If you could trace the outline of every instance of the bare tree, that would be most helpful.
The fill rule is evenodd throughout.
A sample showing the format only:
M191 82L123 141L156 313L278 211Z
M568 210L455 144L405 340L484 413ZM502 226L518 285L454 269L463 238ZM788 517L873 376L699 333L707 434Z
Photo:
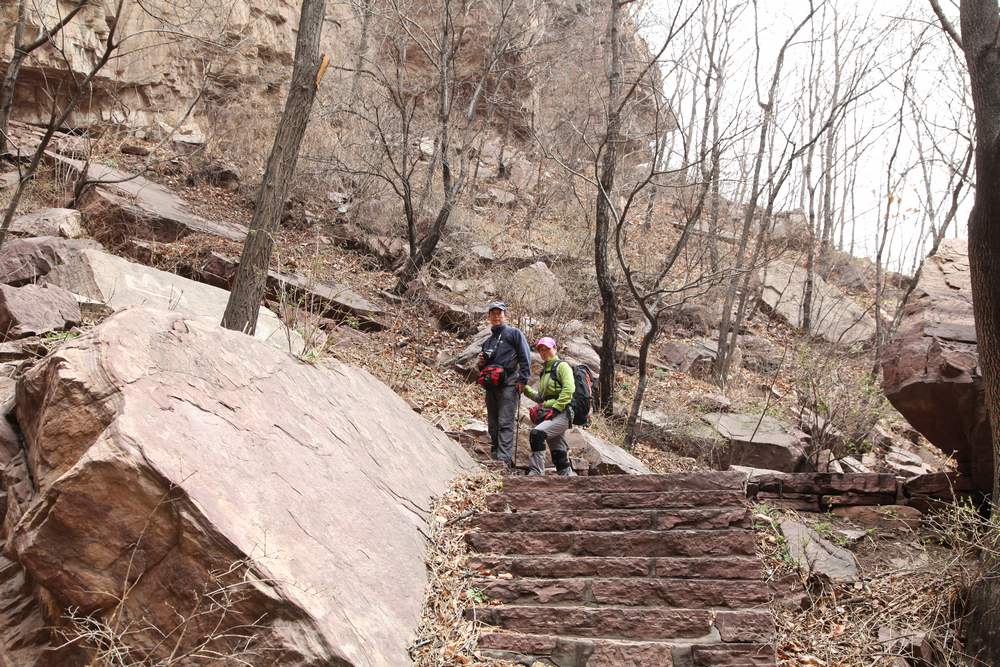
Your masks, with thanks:
M0 223L0 246L4 243L9 228L28 183L33 178L56 131L62 127L84 97L90 93L93 81L118 50L126 37L120 34L121 25L125 19L127 4L125 0L116 0L113 13L109 16L109 25L99 54L88 72L81 78L73 77L71 87L65 102L60 106L56 95L51 96L51 104L48 124L27 165L19 168L19 180Z
M1000 31L1000 6L996 0L960 0L961 38L956 32L936 1L932 0L932 5L946 31L964 53L969 73L975 118L976 141L975 156L976 185L973 208L968 221L970 273L980 366L982 370L986 404L991 420L994 480L993 490L994 512L1000 493L1000 295L996 288L1000 280L1000 191L994 186L1000 179L1000 46L996 38ZM1000 664L1000 581L997 577L998 564L994 561L986 563L989 575L972 593L968 651L984 664Z
M61 14L51 28L45 25L46 17L32 4L38 15L38 19L42 27L37 35L30 39L27 34L30 11L28 0L17 0L17 15L13 41L13 52L0 86L0 156L8 150L8 125L13 104L17 81L24 61L32 52L48 43L88 4L88 0L76 0L65 14ZM61 11L60 3L55 3L57 11Z
M598 194L596 198L594 243L595 270L601 306L602 320L601 348L599 352L600 364L596 403L608 417L613 414L614 388L618 326L618 305L615 284L609 267L608 244L610 237L614 190L619 146L621 142L622 53L621 34L623 9L626 3L621 0L610 0L610 7L606 51L608 94L605 130L598 182Z
M909 70L904 78L904 84L897 119L897 131L891 154L886 165L886 175L884 209L881 222L881 228L877 230L877 244L875 260L876 271L875 292L875 326L873 374L880 372L881 364L881 353L884 342L888 337L885 332L882 314L882 305L884 289L884 258L887 240L889 236L889 223L893 204L899 202L897 190L902 178L894 172L902 138L907 94L911 80Z
M325 12L325 0L303 0L300 17L291 82L284 110L276 132L274 142L258 192L254 212L237 273L222 321L222 326L252 335L255 331L260 304L264 294L271 252L274 244L274 237L281 219L290 182L294 174L301 141L306 128L315 95L328 63L327 57L320 55L320 40Z
M365 58L360 72L372 82L368 96L351 102L346 122L359 138L353 139L348 131L341 135L343 155L309 157L331 163L336 171L350 177L371 179L388 189L401 203L407 246L406 256L396 266L396 292L402 292L432 258L465 189L475 174L474 160L496 113L506 113L508 122L514 112L507 100L513 74L519 70L538 37L530 16L519 16L514 0L494 0L476 5L445 0L430 9L394 0L379 4L373 0L369 6L372 13L371 35L379 42L379 58ZM481 60L470 67L470 29L484 26L475 39L487 39ZM425 216L432 193L439 196L433 215ZM429 165L425 162L427 145L431 144ZM433 186L435 177L440 185L439 192Z
M748 267L743 262L760 198L763 193L762 172L767 156L767 148L774 121L778 88L787 50L803 27L812 19L816 9L810 1L810 10L805 18L798 23L780 47L771 79L767 99L757 100L762 112L757 149L753 164L753 174L750 189L750 200L745 209L743 223L736 255L736 263L725 298L719 330L718 352L716 360L716 378L720 386L725 386L736 336L730 341L731 331L737 334L743 317L738 311L733 318L733 307L740 292L741 278L749 279L749 272L755 269L752 261ZM775 201L778 191L791 171L790 162L786 162L782 174L771 174L773 182L771 202ZM757 19L757 8L754 4L755 23ZM761 229L767 228L765 223L760 222ZM743 303L746 290L744 285ZM758 59L760 51L758 42Z

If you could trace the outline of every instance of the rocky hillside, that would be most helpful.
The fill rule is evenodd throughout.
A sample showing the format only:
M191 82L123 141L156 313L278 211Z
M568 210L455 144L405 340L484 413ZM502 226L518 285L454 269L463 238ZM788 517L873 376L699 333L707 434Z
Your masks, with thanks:
M296 7L288 3L144 6L122 18L135 45L100 74L93 94L56 133L0 248L0 386L6 419L0 426L4 556L0 584L14 603L0 613L0 664L84 665L106 650L130 651L139 664L184 664L220 653L250 664L470 664L481 628L464 614L547 638L540 656L601 649L607 656L622 648L598 626L608 619L635 626L629 612L583 610L573 628L587 634L568 647L547 635L535 608L518 620L505 602L548 593L469 560L460 546L470 525L515 526L500 496L472 501L451 480L480 467L489 449L474 363L486 327L484 303L500 297L530 338L549 334L558 340L561 357L599 370L600 318L593 264L592 201L573 171L592 167L591 141L600 133L606 17L598 7L557 2L540 7L513 2L503 69L488 71L489 103L474 108L457 151L470 174L432 261L405 289L393 290L406 255L405 206L369 161L379 132L396 125L372 125L389 106L373 71L407 71L405 96L413 106L404 146L420 193L414 224L425 231L441 202L433 49L420 49L421 37L399 32L369 5L334 5L328 11L325 48L335 64L322 83L290 201L276 239L254 341L216 326L232 286L293 53ZM990 444L984 440L980 386L960 246L946 245L928 264L883 355L884 390L872 373L877 318L888 323L906 288L906 277L890 275L876 303L873 264L843 252L829 252L810 272L808 218L800 210L774 214L762 233L760 262L749 270L732 372L724 388L714 381L727 279L737 255L746 208L721 200L718 228L686 228L695 180L676 177L639 201L646 218L625 228L622 253L641 282L671 253L683 233L692 235L664 288L677 298L661 315L633 446L625 449L625 422L638 383L639 346L645 323L614 266L622 310L614 413L568 435L574 468L580 476L635 475L626 482L575 482L605 536L578 535L580 517L545 517L567 535L544 542L525 530L509 556L579 555L586 581L560 582L580 603L609 576L594 557L616 559L618 540L653 560L666 547L643 536L640 522L709 511L737 523L739 557L762 563L745 585L707 586L708 594L682 580L657 582L670 600L643 598L641 615L678 620L645 654L711 661L720 647L692 648L687 639L728 631L709 609L721 589L734 597L735 618L755 621L744 637L741 630L722 642L771 664L869 664L873 650L903 655L917 665L924 641L934 656L956 647L955 619L936 626L970 554L943 538L932 513L985 487L977 473ZM43 87L57 88L87 70L106 36L111 3L94 3L24 66L14 104L13 151L34 146L44 121ZM460 101L469 103L499 19L492 4L469 6L455 24ZM674 126L655 89L627 117L624 170L633 176L649 160L645 139ZM670 533L668 557L711 557L719 536ZM623 43L626 69L634 78L649 51L630 22ZM725 479L725 503L691 506L685 492ZM484 647L529 654L538 641L487 632ZM10 154L0 170L0 204L8 201L25 160ZM431 25L439 6L420 0L407 8L403 25ZM517 465L528 457L527 398L521 404ZM626 608L634 599L621 592L655 581L647 567L639 583L611 591ZM875 598L892 593L918 610L907 614ZM54 626L70 642L60 653L41 652L64 642L43 629ZM451 594L420 611L425 590ZM490 538L491 558L509 547L505 538ZM643 493L679 493L645 507ZM600 496L602 488L625 489L626 501ZM9 59L10 19L0 32ZM64 3L42 4L48 21ZM440 638L462 635L458 648Z

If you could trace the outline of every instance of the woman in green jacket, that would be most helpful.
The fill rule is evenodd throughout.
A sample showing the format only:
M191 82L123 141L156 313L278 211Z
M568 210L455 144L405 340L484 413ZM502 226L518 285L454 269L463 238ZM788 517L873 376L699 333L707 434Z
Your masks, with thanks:
M545 475L545 449L548 444L557 474L564 476L575 476L568 454L568 447L564 434L571 427L572 421L570 405L575 389L575 384L571 365L558 359L555 340L549 337L543 337L536 342L535 347L543 361L538 391L529 385L525 387L524 394L539 404L531 408L529 415L534 426L529 435L531 451L529 475Z

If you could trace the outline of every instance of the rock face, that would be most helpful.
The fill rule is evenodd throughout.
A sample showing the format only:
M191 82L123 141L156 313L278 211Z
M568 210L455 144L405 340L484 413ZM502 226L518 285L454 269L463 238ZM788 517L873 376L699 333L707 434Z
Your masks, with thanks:
M206 614L188 619L181 650L212 627L219 617L207 602L196 603L197 594L228 584L228 612L219 630L257 621L252 630L255 647L267 647L269 665L407 665L406 646L418 620L425 583L423 531L432 495L443 492L451 478L474 465L456 445L411 411L404 401L365 371L331 361L327 369L304 364L253 339L177 313L137 308L116 314L86 335L67 343L24 376L17 389L17 417L24 433L35 491L14 500L18 510L7 548L56 606L106 613L129 581L118 619L145 630L130 638L137 648L151 648L177 622L176 609L192 609ZM232 647L221 637L210 648L228 652ZM172 649L161 645L154 656Z
M129 11L118 30L136 49L126 49L113 67L106 67L95 82L93 94L69 120L75 125L124 120L140 126L154 126L159 121L171 121L182 115L200 86L198 60L209 59L218 70L219 78L209 83L208 97L262 89L262 78L285 74L291 63L298 12L297 4L285 1L240 0L224 7L203 3L177 8L156 0L147 11ZM76 76L83 76L99 56L114 6L110 3L92 3L59 34L63 49L39 49L25 64L17 86L15 117L23 120L44 122L47 118L44 87L55 76L68 76L67 64ZM5 65L10 56L16 12L15 5L5 4L0 12L0 59ZM177 143L197 144L201 131L189 123L174 137ZM172 39L164 42L160 29L182 25L185 32L204 39ZM37 5L50 27L56 21L60 6L54 2L41 2ZM37 35L42 24L33 8L29 13L28 35ZM229 49L215 47L223 32ZM232 57L222 57L228 49ZM68 54L63 62L61 52Z
M886 347L883 359L883 388L888 399L919 432L946 454L954 453L960 471L969 476L977 489L988 492L992 487L993 456L989 420L985 405L981 373L979 368L966 241L945 240L935 255L924 261L919 282L912 295L897 332Z
M269 298L279 302L285 302L322 316L340 319L348 317L356 319L359 329L378 330L385 328L379 319L383 314L382 310L346 285L317 282L296 274L268 270L265 295ZM228 257L211 250L194 272L195 276L207 283L229 290L235 281L239 266L239 259Z
M44 334L69 328L82 322L80 307L73 295L65 290L55 286L45 287L29 284L21 287L0 285L0 337L11 339Z
M560 284L558 278L544 262L536 262L514 273L511 289L511 293L515 301L523 306L526 311L533 313L550 313L557 309L566 299L565 289Z
M658 448L707 461L713 465L725 466L729 450L729 440L709 425L698 419L691 420L688 416L681 414L673 414L658 410L644 410L641 415L641 423L640 438Z
M708 338L700 338L689 342L671 341L664 345L662 355L663 361L678 370L698 379L709 381L713 375L713 369L718 353L718 341ZM739 348L735 348L731 364L732 369L739 369L742 363L742 354Z
M81 210L84 218L99 228L97 237L119 238L126 233L134 237L167 242L172 242L194 233L206 234L237 242L244 241L247 229L239 224L210 221L194 214L185 200L165 187L137 175L123 172L102 164L86 165L82 162L50 153L51 157L61 165L78 174L101 184L89 189L83 199Z
M491 334L491 327L487 325L474 335L469 338L469 343L463 350L453 353L442 350L439 354L437 362L440 366L450 367L470 381L474 379L478 373L478 356L482 348L482 344Z
M812 325L814 334L832 343L849 344L868 341L873 337L875 329L874 319L851 298L816 274L814 281L812 304ZM780 261L770 262L761 275L761 300L766 308L793 326L801 327L803 295L807 277L805 269Z

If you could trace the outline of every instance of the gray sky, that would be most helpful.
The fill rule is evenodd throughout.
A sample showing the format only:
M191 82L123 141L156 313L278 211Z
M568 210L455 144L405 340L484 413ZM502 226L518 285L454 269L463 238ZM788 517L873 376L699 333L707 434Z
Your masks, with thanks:
M898 116L906 72L910 72L908 87L915 104L906 106L904 124L894 168L887 255L894 258L889 268L909 270L915 255L921 254L916 245L926 207L925 172L931 181L931 200L942 218L949 205L949 161L961 161L967 142L956 130L967 136L971 129L963 100L965 85L964 70L924 2L901 0L832 0L827 3L826 23L832 24L834 8L843 21L856 16L853 28L844 31L843 42L857 44L855 49L844 49L849 68L865 67L868 71L863 88L874 88L856 102L846 124L844 138L855 134L865 137L852 199L856 232L855 255L873 255L886 201L886 168L896 140ZM754 69L759 52L759 87L765 96L780 45L809 11L806 1L758 0L759 27L755 28L753 5L747 2L730 32L730 59L720 110L724 128L753 128L760 120ZM833 42L830 27L821 35L817 24L813 34L807 25L787 51L777 109L779 130L798 142L803 132L802 108L807 102L803 80L810 68L820 71L825 88L833 82ZM686 12L696 10L700 4L694 0L654 0L641 14L644 35L655 50L663 43L667 13L674 12L682 1ZM694 29L700 33L704 22L697 13L689 26L688 38L674 41L666 52L665 81L668 96L678 87L677 61L693 69L698 46L690 44ZM723 173L738 181L737 156L751 152L750 140L727 151ZM785 191L787 208L797 208L801 181L790 179ZM970 193L955 220L962 237L971 203ZM691 111L690 93L676 105L683 127ZM922 164L917 158L918 141L914 107L922 118L919 142L926 156ZM916 43L923 44L909 69L907 64ZM809 44L815 37L824 41L813 55ZM730 6L740 5L739 0L729 0ZM850 218L850 205L844 208Z

